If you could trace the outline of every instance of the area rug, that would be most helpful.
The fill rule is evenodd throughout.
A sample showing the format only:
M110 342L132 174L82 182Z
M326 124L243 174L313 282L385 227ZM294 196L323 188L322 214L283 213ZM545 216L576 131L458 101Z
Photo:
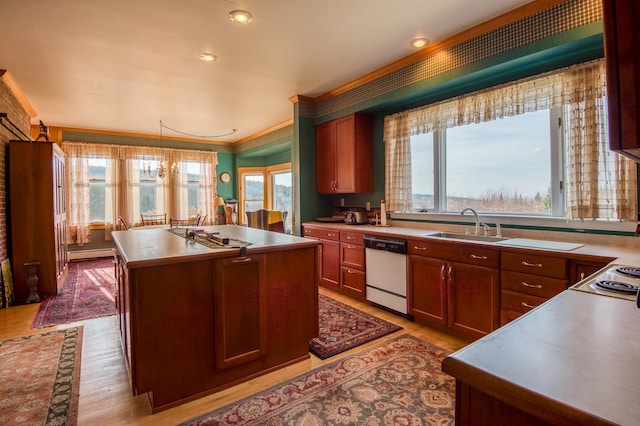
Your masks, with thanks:
M0 423L20 425L68 425L77 423L82 337L83 328L80 326L71 328L0 341L0 413Z
M309 372L257 394L189 421L181 425L246 425L250 424L271 425L338 425L454 425L455 379L441 372L441 362L450 352L406 333L395 338Z
M401 329L403 328L333 299L323 295L319 295L319 336L310 341L310 352L322 359L327 358Z
M68 274L60 294L47 298L42 301L38 312L31 327L37 328L68 323L116 314L115 300L114 296L115 290L113 257L73 262L69 262L68 267Z

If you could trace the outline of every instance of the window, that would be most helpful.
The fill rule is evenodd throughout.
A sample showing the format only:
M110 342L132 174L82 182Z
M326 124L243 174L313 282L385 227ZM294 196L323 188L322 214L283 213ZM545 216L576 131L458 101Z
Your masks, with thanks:
M434 212L439 213L460 212L465 206L490 215L509 216L512 224L524 216L538 216L544 220L555 218L580 222L576 227L584 227L585 219L600 222L603 228L607 221L637 221L637 186L636 165L628 159L609 152L607 139L605 71L603 60L596 60L471 93L430 105L386 116L384 126L386 171L385 194L390 211L406 213Z
M105 223L105 200L106 178L107 159L96 159L92 158L88 160L89 172L90 207L90 223Z
M552 152L560 154L564 151L557 148L563 144L556 126L552 130L551 122L558 122L554 117L560 112L556 110L543 110L481 123L465 125L411 137L411 175L413 211L459 212L467 207L486 213L506 213L536 215L552 215L552 205L558 206L555 213L563 214L564 194L561 190L556 192L557 199L552 199L552 186L560 188L564 178L553 165L564 162L561 154L552 159Z
M293 220L293 204L292 195L293 191L291 165L290 163L286 163L267 167L238 168L238 174L240 178L239 198L239 223L246 223L245 211L254 211L259 209L278 210L286 213L285 224L284 223L286 232L291 232Z
M182 185L181 191L186 191L188 217L196 217L200 212L200 185L201 175L200 164L196 162L184 162L179 166L182 173L186 173L186 179Z
M163 189L163 180L157 178L154 173L158 168L161 162L154 160L140 161L139 174L139 206L141 214L161 214L166 212L162 203Z
M290 170L291 169L283 171L270 171L272 192L272 209L284 212L291 212L293 207L292 200L292 174ZM287 214L284 225L287 232L289 232L292 228L292 215Z

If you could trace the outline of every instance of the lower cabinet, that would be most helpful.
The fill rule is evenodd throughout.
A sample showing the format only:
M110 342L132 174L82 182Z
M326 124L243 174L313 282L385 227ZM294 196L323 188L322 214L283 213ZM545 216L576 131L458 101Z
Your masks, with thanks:
M265 255L252 255L223 259L215 262L215 276L213 297L214 303L214 313L216 357L216 368L221 369L226 369L258 359L266 354L267 346L267 325L265 265Z
M461 245L434 243L422 240L409 240L408 275L409 311L416 321L438 326L473 339L479 338L498 328L499 318L499 252L478 247L465 247Z
M320 228L304 226L303 231L303 236L320 240L321 244L319 248L320 266L319 284L332 289L340 289L340 234L339 230L324 228Z
M345 231L340 231L340 288L343 293L353 298L365 301L366 297L365 257L364 240L364 233Z

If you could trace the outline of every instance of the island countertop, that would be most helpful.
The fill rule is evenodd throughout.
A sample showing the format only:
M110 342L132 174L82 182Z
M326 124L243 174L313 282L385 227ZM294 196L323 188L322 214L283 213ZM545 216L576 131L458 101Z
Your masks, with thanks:
M181 262L187 259L191 260L208 259L239 254L239 248L217 248L213 249L170 232L168 227L140 227L125 231L116 231L112 233L116 245L129 269L143 267ZM314 246L319 245L317 241L286 234L235 225L201 226L206 232L219 232L221 237L225 237L250 243L247 247L247 253L259 253L275 249L286 249L294 247Z
M504 403L553 424L636 424L640 418L640 381L637 366L640 359L640 311L632 301L568 290L534 310L453 354L444 360L442 369L464 384Z

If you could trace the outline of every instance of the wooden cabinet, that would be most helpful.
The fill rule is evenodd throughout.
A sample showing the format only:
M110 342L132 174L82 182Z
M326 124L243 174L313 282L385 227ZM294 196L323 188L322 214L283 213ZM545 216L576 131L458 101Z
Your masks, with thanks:
M339 289L340 285L340 234L339 230L319 227L312 227L305 225L303 229L303 236L313 238L320 240L321 244L319 249L320 253L319 284L332 289Z
M569 260L569 285L572 285L584 279L593 274L608 264L615 259L613 258L607 258L609 259L597 260Z
M640 3L636 0L602 0L605 44L605 52L607 75L607 101L609 113L609 148L640 162L640 34L637 29L638 17L640 13Z
M503 325L528 312L568 288L569 284L568 277L568 259L564 258L521 252L512 252L504 251L502 255L500 322Z
M222 252L215 257L188 255L175 259L154 259L126 265L124 259L131 259L135 245L126 242L126 238L136 237L132 231L123 231L113 236L119 248L118 259L117 305L120 335L134 395L147 394L153 412L166 409L308 358L308 341L318 335L317 251L315 246L288 244L281 248L264 249L242 256L223 257Z
M360 193L373 191L373 145L371 116L363 114L354 114L321 124L316 127L316 170L317 192L326 194L331 193Z
M266 355L267 345L267 323L266 312L265 259L264 255L251 255L224 259L216 261L215 269L214 302L215 324L216 368L222 370L256 360Z
M33 142L11 141L9 147L9 190L11 245L11 258L13 270L15 298L17 303L25 303L29 297L28 276L25 262L39 262L37 273L38 279L37 292L40 297L56 295L62 285L68 261L66 233L65 178L65 163L64 154L54 142Z
M366 283L364 237L364 234L359 232L340 231L340 287L343 293L360 300L366 300L366 292L365 287Z
M453 331L471 338L479 338L498 328L499 300L499 252L491 249L461 244L451 244L435 243L424 240L409 240L409 271L408 276L409 310L415 319L436 325L443 325Z

